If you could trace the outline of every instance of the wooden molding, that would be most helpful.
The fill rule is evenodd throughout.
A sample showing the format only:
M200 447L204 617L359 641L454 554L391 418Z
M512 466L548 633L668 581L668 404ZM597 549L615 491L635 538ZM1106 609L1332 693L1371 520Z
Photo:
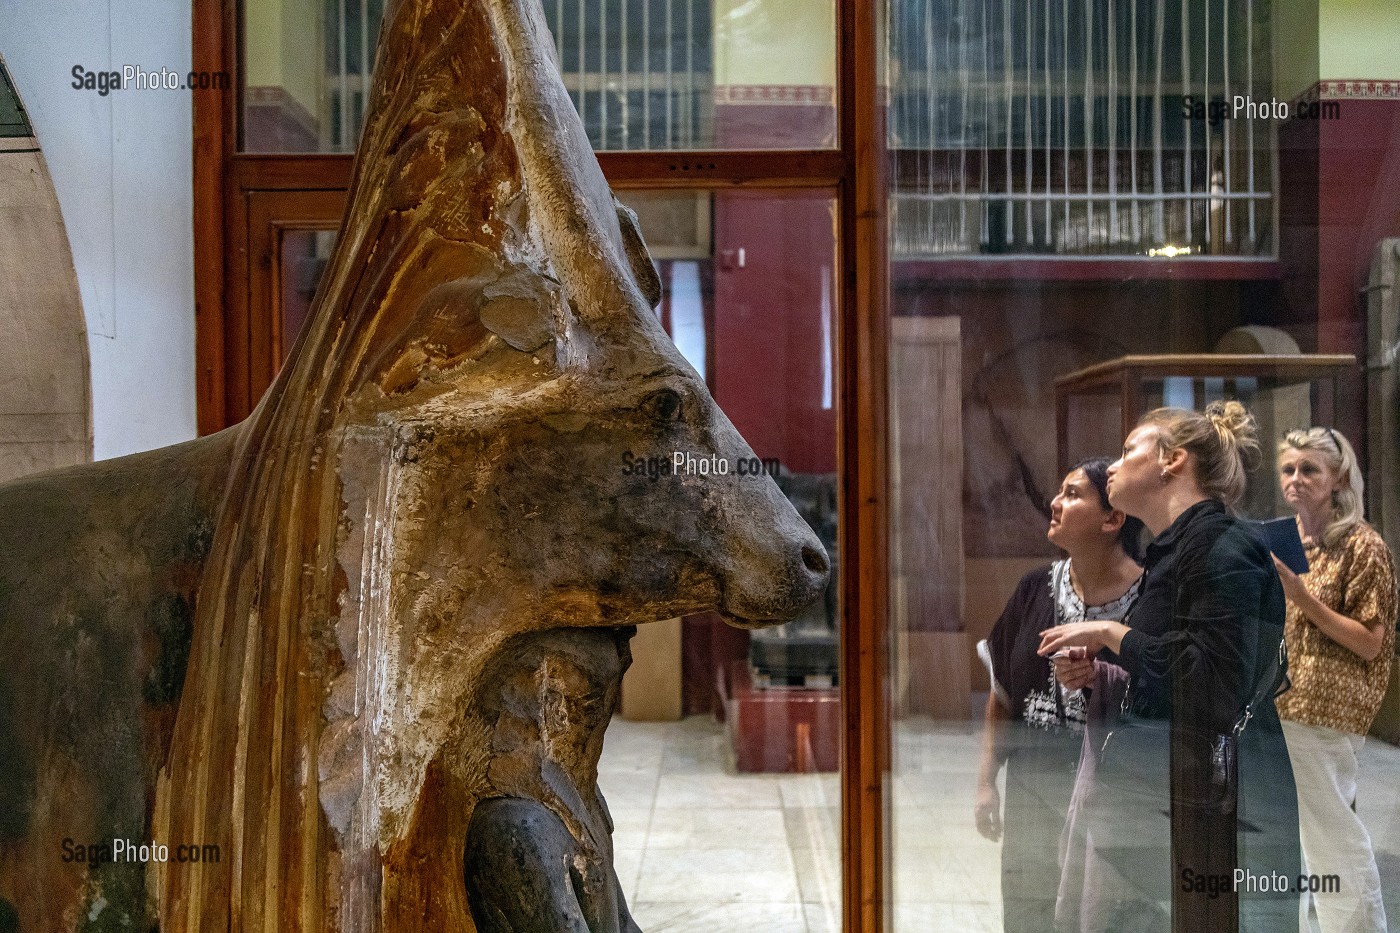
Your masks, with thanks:
M851 556L841 561L842 641L842 712L845 722L842 774L843 929L852 933L883 933L892 919L887 878L888 785L890 774L888 663L887 366L889 316L887 280L887 216L884 109L880 89L879 5L855 0L840 0L838 10L839 85L838 140L850 167L840 188L839 203L842 296L837 354L839 371L838 433L840 498L839 553Z

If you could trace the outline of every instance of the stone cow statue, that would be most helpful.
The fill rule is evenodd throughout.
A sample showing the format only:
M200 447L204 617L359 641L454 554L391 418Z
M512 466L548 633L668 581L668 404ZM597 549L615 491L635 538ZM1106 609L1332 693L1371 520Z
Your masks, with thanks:
M630 625L713 608L738 626L763 626L792 616L824 592L829 563L818 541L767 477L632 476L622 457L752 457L751 452L655 322L659 286L632 216L614 202L561 82L538 0L389 0L380 41L373 92L340 239L300 339L274 385L246 423L173 448L21 479L0 491L0 930L318 931L633 931L611 867L610 821L594 780L603 734L626 662Z

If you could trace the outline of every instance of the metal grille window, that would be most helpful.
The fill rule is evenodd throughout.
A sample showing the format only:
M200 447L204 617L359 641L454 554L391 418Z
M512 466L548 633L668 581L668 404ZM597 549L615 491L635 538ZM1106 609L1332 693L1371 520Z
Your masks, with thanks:
M383 0L327 0L326 19L326 81L325 109L318 124L323 128L323 151L350 152L354 150L361 132L383 10Z
M1273 85L1268 0L914 0L901 6L891 29L891 146L895 153L892 245L898 258L977 254L1273 256L1276 122L1233 113L1236 97L1258 104L1271 100Z
M713 144L712 13L707 0L543 0L564 80L595 150L624 150L705 148Z
M711 0L542 0L566 84L595 150L685 149L713 147L713 34ZM325 77L307 76L292 87L259 87L251 89L252 103L278 110L272 130L255 123L246 134L250 150L352 152L360 134L383 7L383 0L326 0L319 28ZM259 37L251 38L263 59L279 59L285 81L294 57L290 50L263 49ZM317 112L313 117L294 102L311 94L300 86L317 89ZM303 132L288 132L284 125L290 122Z

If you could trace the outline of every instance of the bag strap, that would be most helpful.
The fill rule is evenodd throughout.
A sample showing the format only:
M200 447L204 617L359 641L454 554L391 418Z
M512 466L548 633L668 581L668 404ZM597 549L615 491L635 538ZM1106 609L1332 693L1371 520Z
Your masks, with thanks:
M1237 738L1241 735L1251 719L1255 708L1266 700L1280 695L1291 687L1287 672L1287 661L1286 642L1280 638L1278 649L1262 675L1258 679L1254 692L1232 729L1231 734Z

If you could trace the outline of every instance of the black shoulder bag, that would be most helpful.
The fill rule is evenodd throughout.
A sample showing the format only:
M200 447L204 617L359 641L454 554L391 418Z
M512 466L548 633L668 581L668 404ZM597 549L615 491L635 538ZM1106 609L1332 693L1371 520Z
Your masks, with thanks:
M1258 706L1288 689L1286 645L1280 640L1278 651L1268 659L1257 677L1250 697L1230 731L1221 733L1189 723L1177 723L1178 749L1188 757L1184 767L1189 778L1173 790L1173 802L1227 816L1234 812L1238 782L1238 742ZM1119 721L1106 737L1099 751L1098 772L1107 783L1116 780L1131 782L1134 790L1145 791L1169 776L1169 752L1173 728L1171 721L1139 716L1130 712L1133 685L1131 681L1121 703Z

